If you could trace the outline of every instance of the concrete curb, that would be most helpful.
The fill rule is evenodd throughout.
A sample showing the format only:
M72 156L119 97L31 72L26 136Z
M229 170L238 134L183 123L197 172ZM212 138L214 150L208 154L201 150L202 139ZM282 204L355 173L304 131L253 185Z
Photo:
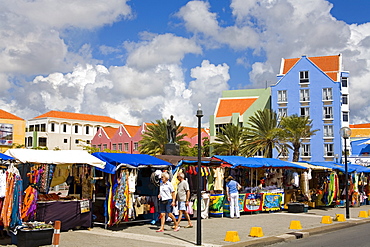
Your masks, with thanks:
M238 242L230 245L222 245L228 247L259 247L266 246L281 242L287 241L291 241L296 239L303 238L311 236L330 232L366 223L370 223L370 217L369 219L365 219L353 221L337 222L339 223L322 226L305 230L301 230L298 232L290 232L277 236L261 238L255 240Z

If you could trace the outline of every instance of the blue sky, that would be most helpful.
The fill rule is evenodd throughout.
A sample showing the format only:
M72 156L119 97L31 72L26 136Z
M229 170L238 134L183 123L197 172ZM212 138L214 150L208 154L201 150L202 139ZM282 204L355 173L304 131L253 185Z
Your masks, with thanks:
M194 126L196 122L195 114L198 103L202 103L205 116L203 121L206 125L223 90L266 87L275 83L280 64L281 58L299 57L303 54L310 56L332 55L342 53L344 69L351 72L350 123L370 122L369 112L370 44L370 1L366 0L303 0L235 0L227 1L211 0L207 1L163 0L158 1L146 0L107 0L103 2L98 0L77 0L72 2L39 0L5 0L0 3L0 61L2 65L0 69L0 107L27 120L51 110L67 111L110 116L128 124L139 124L173 116L185 126Z

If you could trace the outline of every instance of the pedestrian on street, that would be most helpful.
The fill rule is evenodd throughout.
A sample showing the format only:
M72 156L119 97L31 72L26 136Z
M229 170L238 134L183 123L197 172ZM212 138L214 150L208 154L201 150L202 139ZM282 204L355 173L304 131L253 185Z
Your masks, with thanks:
M177 202L179 213L179 215L177 224L179 227L182 217L183 213L185 217L185 218L188 222L187 226L184 228L192 228L193 226L189 215L187 211L187 207L189 206L190 195L190 191L188 182L185 180L185 176L183 172L179 172L177 176L178 180L180 181L177 188Z
M230 218L234 219L232 218L236 217L238 220L240 217L239 202L239 195L238 191L241 187L239 183L235 181L233 177L232 176L228 176L228 177L226 180L226 189L227 197L229 202L230 208Z
M166 219L166 213L171 218L175 225L174 224L175 228L174 231L179 231L179 227L175 217L174 216L172 212L173 208L172 207L176 205L175 198L175 193L174 189L172 185L169 181L169 175L166 171L161 174L161 178L162 182L160 186L160 191L158 196L159 200L159 207L160 211L161 223L160 229L159 229L155 232L163 232Z

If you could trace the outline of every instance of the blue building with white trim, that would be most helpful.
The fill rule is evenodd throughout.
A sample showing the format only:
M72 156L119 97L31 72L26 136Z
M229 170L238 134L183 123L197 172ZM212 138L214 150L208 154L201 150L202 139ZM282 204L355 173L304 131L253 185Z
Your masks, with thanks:
M315 135L308 139L302 140L300 155L300 160L305 161L340 161L343 148L342 139L340 135L340 127L349 126L349 104L348 83L349 73L342 70L342 54L331 56L311 57L303 56L300 58L282 59L280 73L277 77L277 83L271 87L271 108L278 113L279 117L297 114L300 116L308 116L312 121L313 129L318 129ZM279 156L279 158L290 160L292 159L292 151L287 155ZM274 157L278 156L277 150L274 150Z

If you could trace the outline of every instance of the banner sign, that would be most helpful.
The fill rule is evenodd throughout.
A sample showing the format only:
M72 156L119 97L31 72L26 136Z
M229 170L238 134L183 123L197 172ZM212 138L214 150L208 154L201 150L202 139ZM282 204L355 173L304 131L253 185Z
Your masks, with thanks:
M0 123L0 145L2 145L11 146L13 143L13 124L8 124Z

